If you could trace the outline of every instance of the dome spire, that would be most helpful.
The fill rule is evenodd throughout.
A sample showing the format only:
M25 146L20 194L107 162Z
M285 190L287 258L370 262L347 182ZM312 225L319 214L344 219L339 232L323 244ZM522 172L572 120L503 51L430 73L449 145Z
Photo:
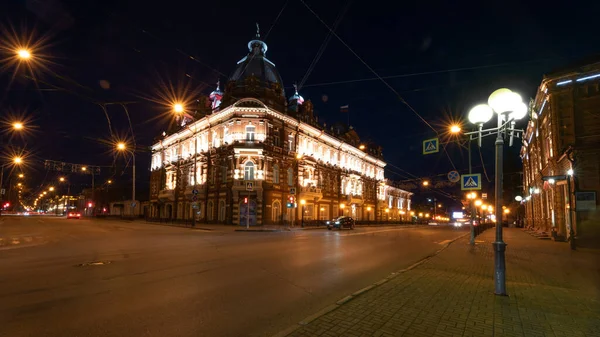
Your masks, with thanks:
M261 40L259 24L257 22L256 24L256 34L255 39L251 40L248 44L248 48L250 53L256 55L260 54L260 55L264 56L265 55L268 48L266 44L266 43Z
M220 105L223 97L223 93L220 89L220 80L218 80L217 83L217 89L212 92L211 93L209 97L212 102L212 109L213 111L217 109Z

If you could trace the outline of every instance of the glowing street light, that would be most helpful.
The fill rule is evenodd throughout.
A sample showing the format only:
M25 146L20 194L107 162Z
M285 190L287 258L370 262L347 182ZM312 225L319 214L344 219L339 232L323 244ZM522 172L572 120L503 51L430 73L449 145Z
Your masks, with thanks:
M19 122L16 122L12 124L13 129L16 130L22 130L24 127L23 123Z
M87 171L87 167L83 166L85 167L81 167L82 172L83 171Z
M461 132L461 127L459 125L455 124L453 125L451 125L450 129L450 133L455 134L457 134Z
M429 185L429 181L426 180L422 182L423 187L424 186L428 186Z
M361 144L359 147L360 150L363 150L367 147L363 144Z
M22 48L22 49L17 50L17 56L22 60L27 60L31 58L32 56L30 51L26 49Z
M49 187L49 191L52 192L54 191L54 187Z
M173 111L176 113L183 113L184 111L184 106L180 103L175 103L173 106Z
M133 212L133 208L135 208L136 203L135 194L136 190L135 189L136 173L135 154L134 150L129 150L124 142L119 142L117 145L117 149L120 151L126 151L130 153L131 153L132 157L132 207L132 214ZM179 106L183 112L183 107L180 103ZM175 111L177 111L177 108L178 104L176 104L175 107Z
M482 200L479 200L479 199L475 201L475 206L479 207L483 204Z
M60 177L59 180L60 182L64 182L65 180L65 178L64 177Z
M510 209L506 208L508 209L504 209L504 213L507 214L511 213L510 212Z
M24 178L24 173L23 175L22 173L17 176L20 178Z
M17 164L21 164L22 162L22 158L20 157L14 157L13 160L14 163Z
M108 180L107 182L108 184L112 184L112 180Z
M506 88L502 88L495 91L489 96L487 104L481 104L474 107L469 113L468 117L469 121L479 127L477 131L466 133L471 139L477 138L480 148L482 144L482 137L495 134L496 136L495 144L496 156L495 160L496 172L495 176L496 220L496 233L495 242L492 243L495 255L494 263L495 267L494 276L495 294L500 295L506 295L505 268L505 255L506 245L503 240L502 235L502 217L503 213L501 208L503 185L502 187L503 167L503 153L504 139L505 135L509 135L509 145L512 145L515 134L523 131L521 130L516 130L515 125L517 121L527 116L528 107L522 100L520 95ZM497 126L489 129L483 130L483 125L492 119L495 111L497 118Z

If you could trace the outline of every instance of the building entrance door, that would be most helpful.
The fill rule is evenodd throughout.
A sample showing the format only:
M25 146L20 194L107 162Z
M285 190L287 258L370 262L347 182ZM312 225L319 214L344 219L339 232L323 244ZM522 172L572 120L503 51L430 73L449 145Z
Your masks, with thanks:
M240 226L246 226L247 222L250 226L255 226L256 224L256 201L250 199L248 204L244 204L243 199L240 202L240 208L239 206L240 212ZM248 223L247 219L249 219Z

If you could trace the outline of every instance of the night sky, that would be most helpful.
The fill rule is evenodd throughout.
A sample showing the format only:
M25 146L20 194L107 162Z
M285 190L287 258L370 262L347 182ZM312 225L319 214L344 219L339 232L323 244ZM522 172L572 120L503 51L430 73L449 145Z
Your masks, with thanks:
M34 42L45 37L40 53L48 61L34 70L35 80L23 69L14 74L14 64L3 62L0 79L4 91L0 106L3 121L13 114L25 116L38 128L22 137L4 133L3 155L11 148L24 148L31 154L25 171L29 173L31 186L49 185L58 174L44 170L44 159L105 166L99 180L114 178L117 184L130 184L130 169L124 156L114 157L110 142L112 133L121 139L130 138L128 121L121 106L107 106L110 125L98 102L136 102L128 105L138 148L138 187L147 188L149 173L149 145L170 124L165 99L169 84L178 92L188 96L212 91L217 80L226 81L237 61L248 53L247 44L254 36L257 22L268 47L267 57L279 68L288 96L292 95L294 82L301 84L301 95L313 101L319 120L328 124L348 120L364 140L372 140L383 146L385 159L390 165L385 175L392 179L431 178L451 171L452 165L444 152L425 157L421 153L421 141L436 135L386 84L392 88L441 134L449 121L464 119L472 106L486 101L488 95L497 88L506 87L518 92L527 100L534 95L544 73L599 52L600 40L596 23L599 4L569 2L561 8L547 2L502 1L457 4L449 1L382 2L364 1L168 1L156 6L146 1L29 1L6 1L0 6L1 42L5 49L15 33L21 37L35 32ZM466 154L451 144L447 149L456 168L462 172L467 170ZM493 141L487 140L481 150L489 178L493 180ZM519 170L518 145L507 153L507 173ZM329 33L321 18L344 42L331 35L316 63L311 67ZM76 188L90 183L87 179L72 177ZM478 151L474 151L473 165L482 172ZM340 112L340 106L349 104L349 116Z

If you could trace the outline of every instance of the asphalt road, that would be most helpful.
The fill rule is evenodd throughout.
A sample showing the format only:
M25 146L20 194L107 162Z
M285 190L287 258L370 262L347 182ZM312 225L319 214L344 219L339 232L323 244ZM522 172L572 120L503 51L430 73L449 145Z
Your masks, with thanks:
M37 217L2 217L0 223L0 336L270 336L333 303L341 298L433 253L448 241L467 232L446 227L395 228L379 227L339 231L314 230L268 233L233 232L233 227L220 226L208 231L154 225L138 222ZM85 265L91 262L105 262L97 265Z

